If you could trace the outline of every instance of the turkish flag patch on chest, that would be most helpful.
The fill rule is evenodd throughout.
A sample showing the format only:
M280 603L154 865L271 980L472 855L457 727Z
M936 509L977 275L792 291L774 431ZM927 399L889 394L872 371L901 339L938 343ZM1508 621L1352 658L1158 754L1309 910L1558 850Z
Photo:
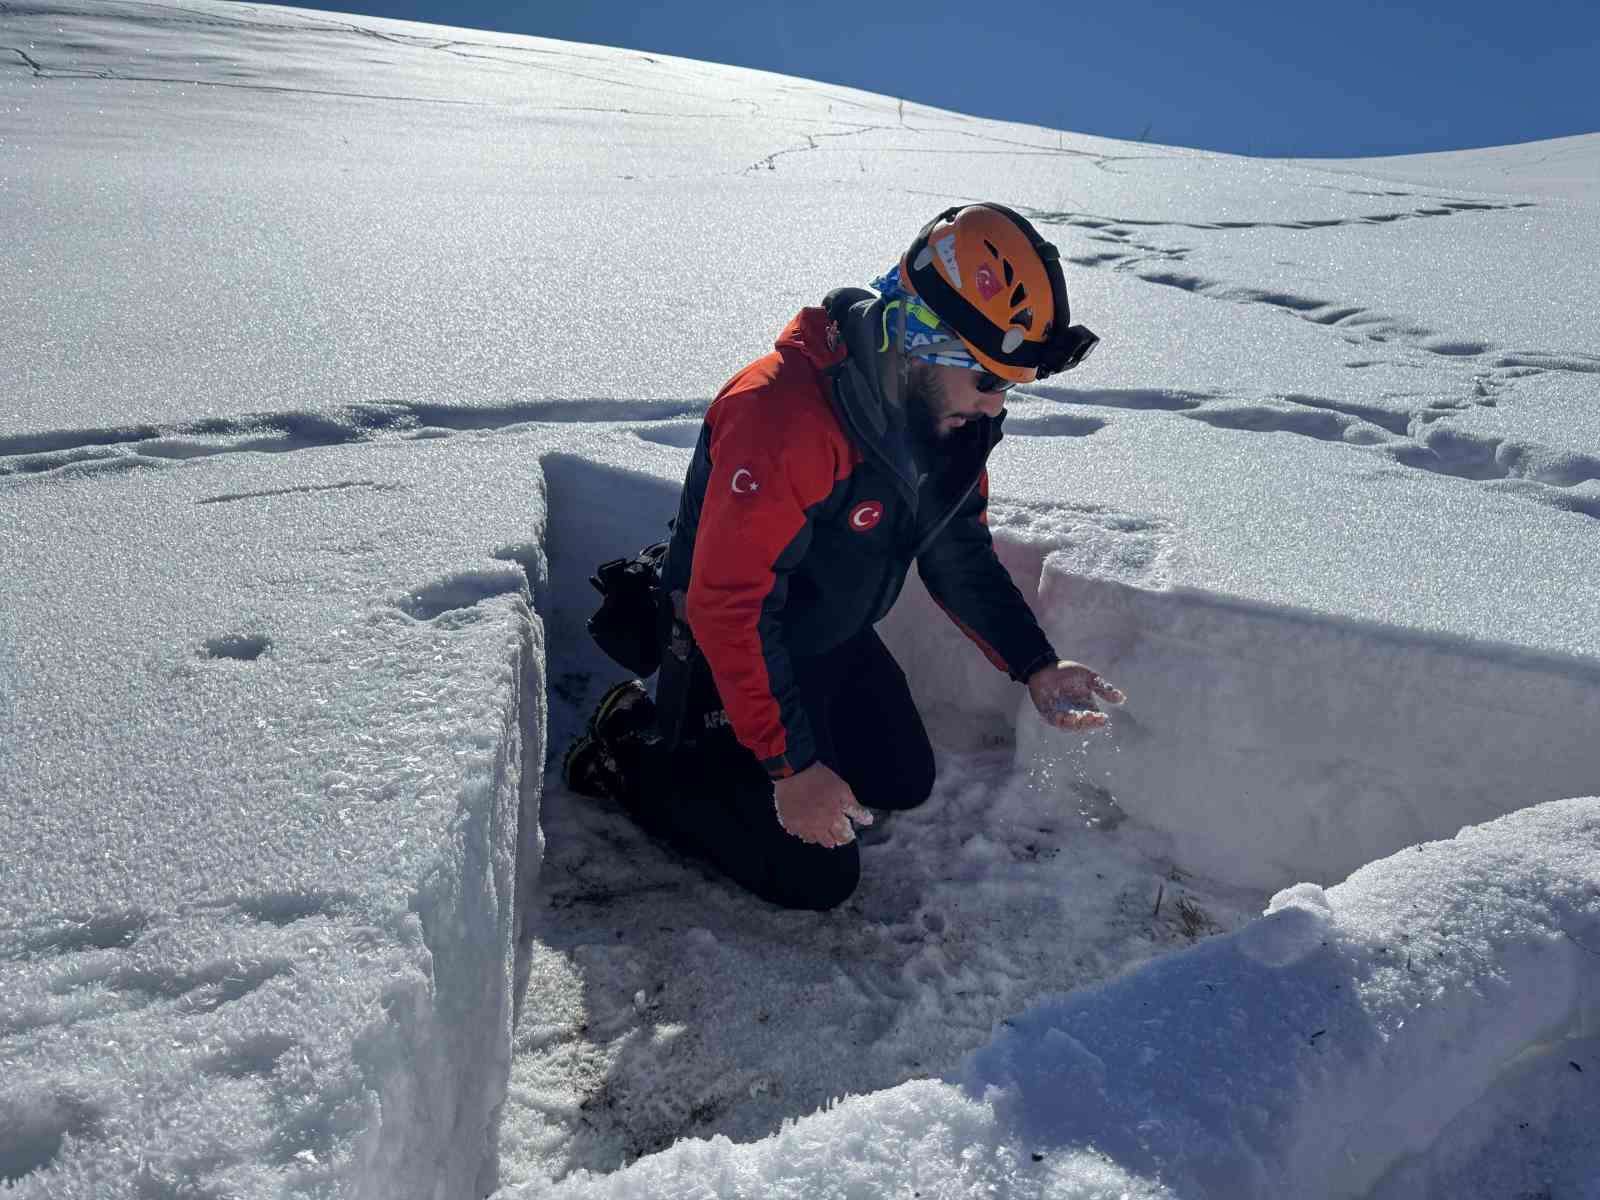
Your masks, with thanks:
M881 501L866 501L859 504L852 509L849 516L849 525L854 532L863 533L875 527L882 519L884 507Z

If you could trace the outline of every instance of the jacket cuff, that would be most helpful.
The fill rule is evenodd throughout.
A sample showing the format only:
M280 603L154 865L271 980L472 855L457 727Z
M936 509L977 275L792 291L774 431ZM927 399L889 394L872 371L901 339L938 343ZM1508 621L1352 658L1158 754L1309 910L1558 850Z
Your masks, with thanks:
M796 761L787 753L760 761L770 779L775 782L792 776L814 764L815 759Z
M1059 656L1053 648L1047 644L1044 651L1028 661L1025 667L1012 675L1013 679L1020 683L1026 684L1029 678L1040 669L1053 665L1060 660Z

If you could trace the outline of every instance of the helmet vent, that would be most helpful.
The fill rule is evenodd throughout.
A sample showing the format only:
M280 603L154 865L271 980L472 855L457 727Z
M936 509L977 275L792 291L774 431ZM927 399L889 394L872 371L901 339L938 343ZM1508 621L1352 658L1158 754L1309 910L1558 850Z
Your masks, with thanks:
M992 256L997 259L1001 258L1000 253L993 243L985 239L984 244L987 249Z
M1027 293L1024 285L1018 284L1011 296L1010 303L1011 307L1016 307L1022 304L1027 298Z
M1014 281L1015 273L1009 260L1003 260L1005 283L1010 284Z
M1030 331L1032 330L1034 322L1034 315L1031 308L1024 308L1013 315L1011 319L1012 323Z

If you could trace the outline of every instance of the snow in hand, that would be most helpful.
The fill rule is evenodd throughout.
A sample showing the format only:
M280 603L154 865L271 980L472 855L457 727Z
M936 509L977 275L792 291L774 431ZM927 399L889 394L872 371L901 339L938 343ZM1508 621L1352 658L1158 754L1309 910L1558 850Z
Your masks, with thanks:
M0 302L0 792L0 1193L22 1197L421 1196L1593 1197L1600 933L1600 596L1600 283L1589 254L1600 196L1600 139L1366 163L1261 162L978 120L801 80L623 51L255 5L0 4L0 218L10 279ZM548 771L615 673L583 635L593 565L660 537L709 396L805 303L878 274L933 210L980 195L1017 206L1063 247L1074 309L1106 342L1077 374L1017 390L992 473L992 526L1003 558L1060 648L1128 691L1105 732L1053 732L913 586L884 625L940 749L934 798L867 831L862 888L830 915L776 912L648 841L615 808L570 796Z

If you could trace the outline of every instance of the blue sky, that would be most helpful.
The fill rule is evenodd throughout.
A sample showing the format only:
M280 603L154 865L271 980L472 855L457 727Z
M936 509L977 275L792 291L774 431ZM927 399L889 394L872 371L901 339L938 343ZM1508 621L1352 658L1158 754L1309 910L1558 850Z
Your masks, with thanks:
M1447 4L1225 0L1109 0L1094 4L906 2L783 2L638 4L551 0L542 3L423 0L341 0L312 7L605 44L753 67L853 86L956 110L1093 134L1264 155L1347 156L1457 149L1600 131L1600 6L1568 0L1492 4L1469 0Z

